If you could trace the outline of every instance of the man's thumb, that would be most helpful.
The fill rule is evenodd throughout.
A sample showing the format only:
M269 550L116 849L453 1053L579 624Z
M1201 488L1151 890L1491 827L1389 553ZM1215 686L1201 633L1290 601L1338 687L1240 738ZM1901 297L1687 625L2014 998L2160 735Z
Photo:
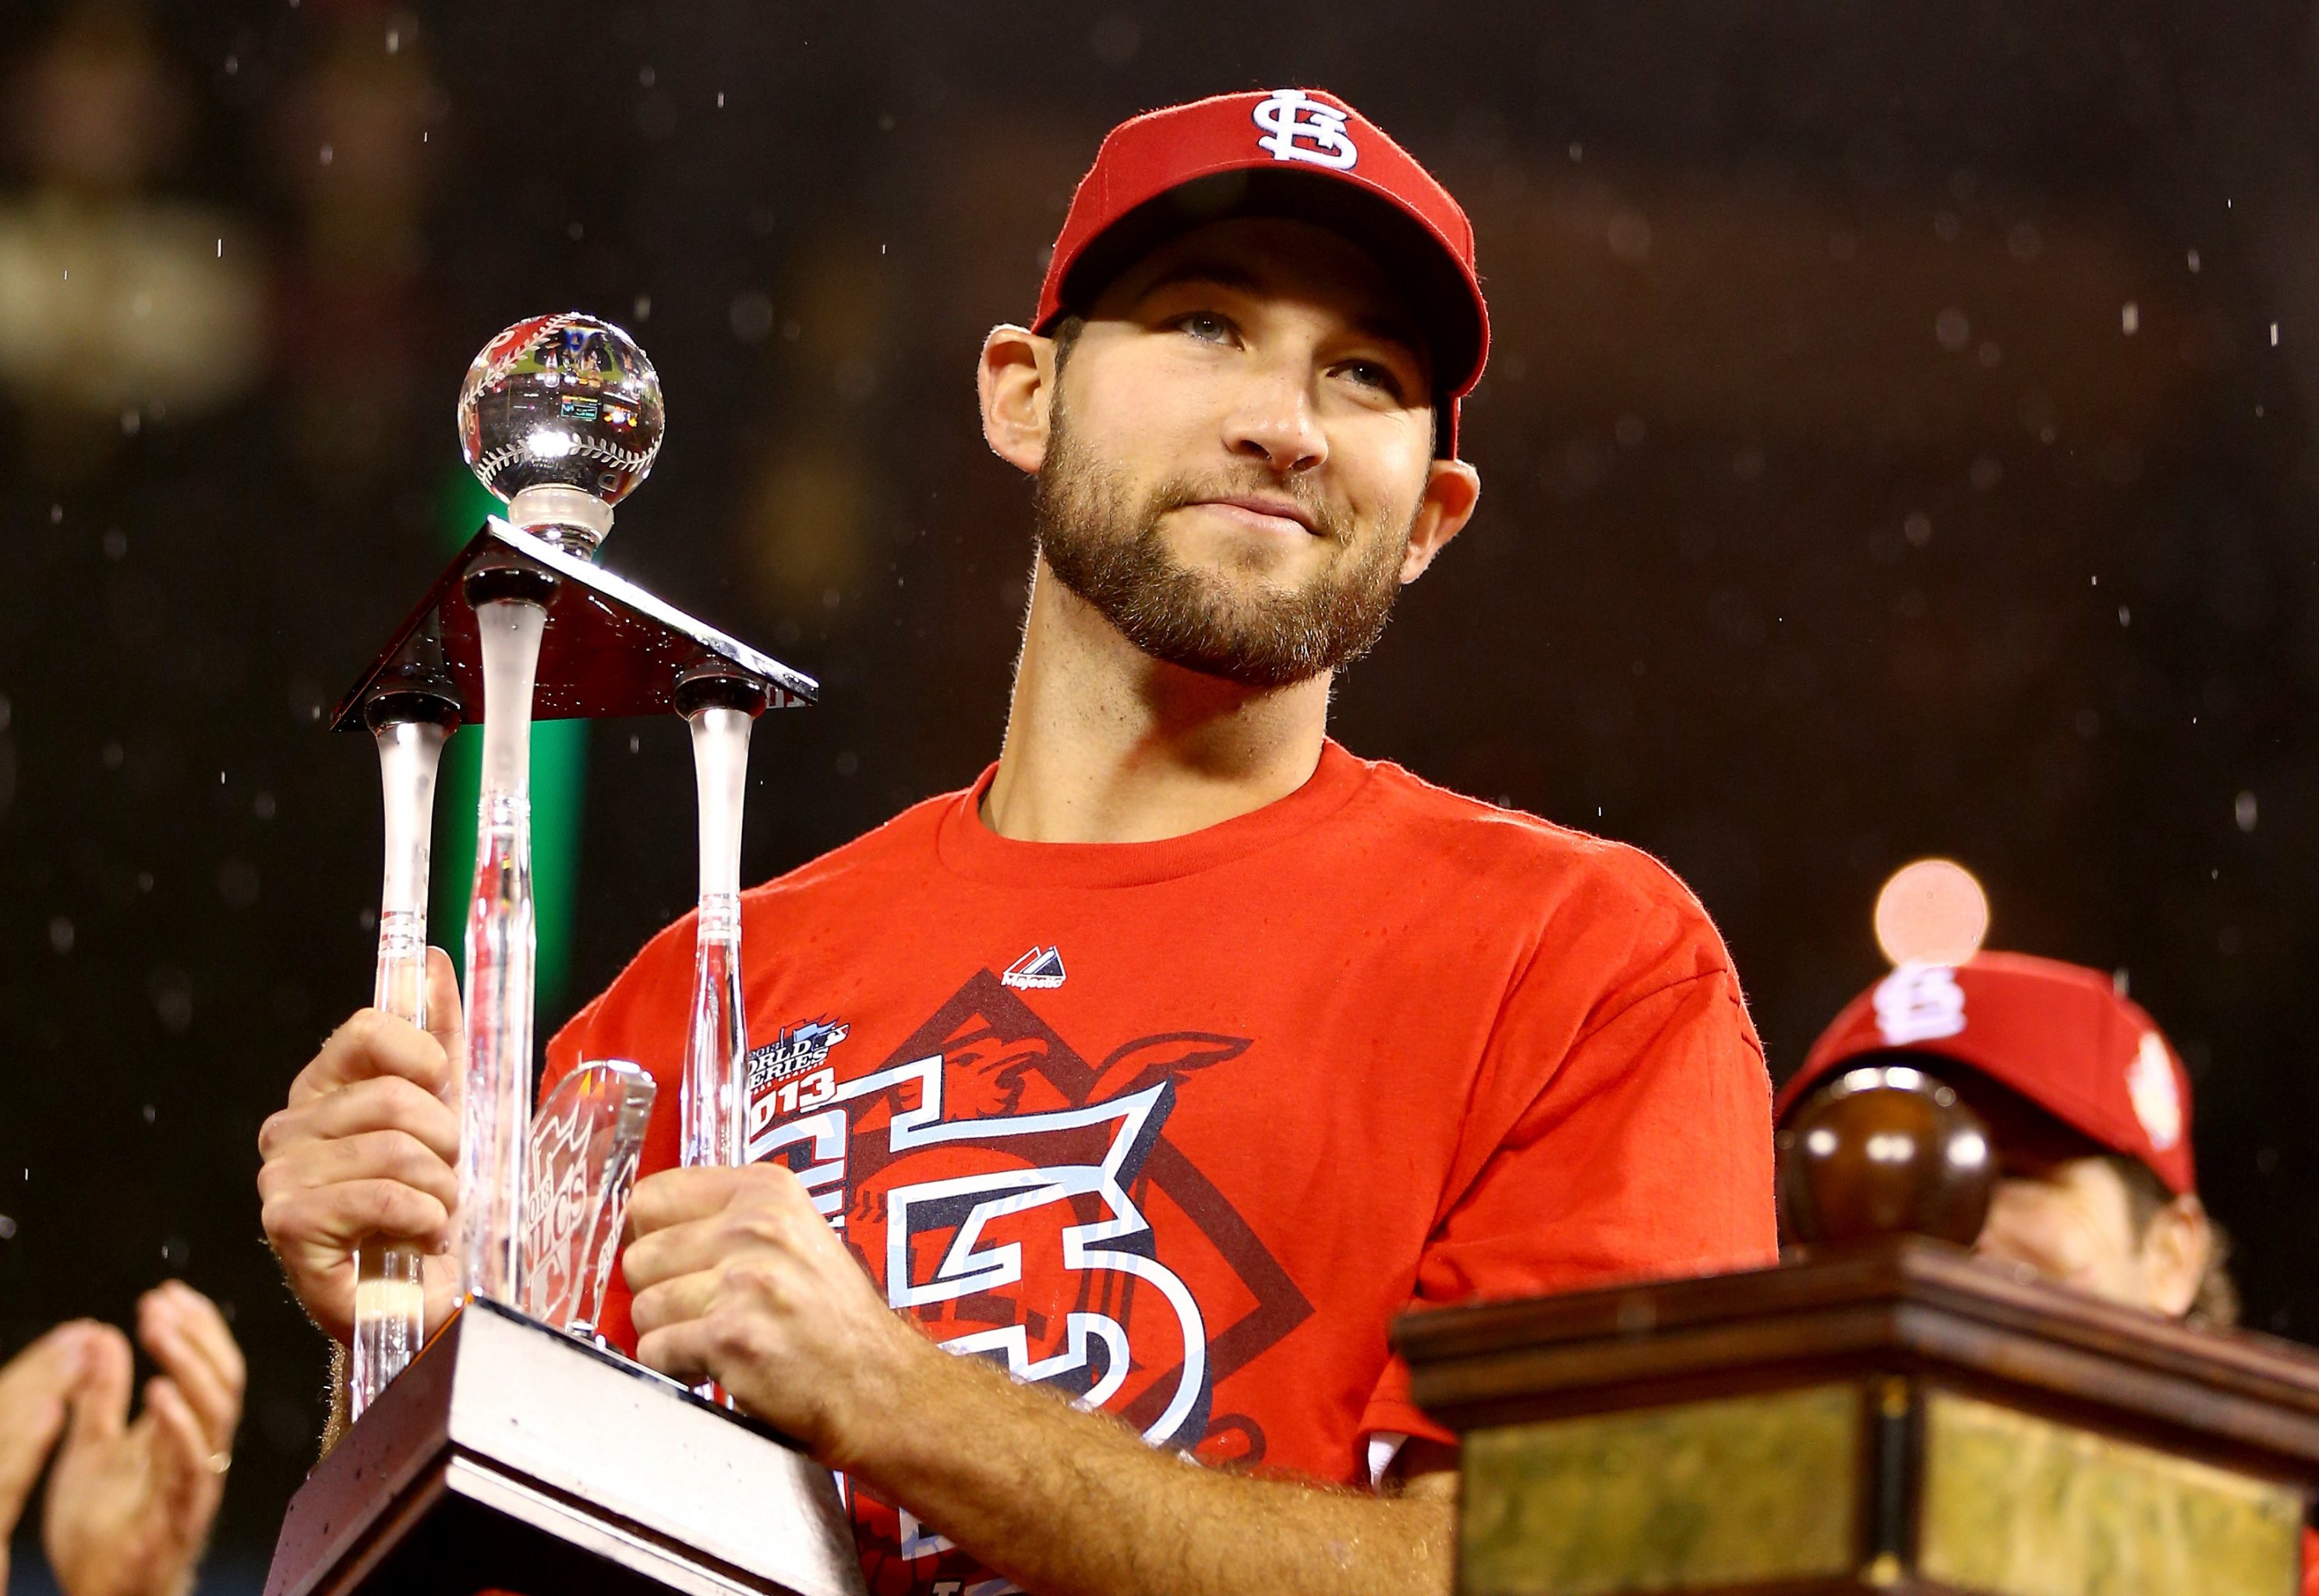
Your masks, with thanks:
M454 1082L465 1069L462 1005L456 970L447 951L431 945L428 950L426 1015L428 1031L444 1049L449 1059Z

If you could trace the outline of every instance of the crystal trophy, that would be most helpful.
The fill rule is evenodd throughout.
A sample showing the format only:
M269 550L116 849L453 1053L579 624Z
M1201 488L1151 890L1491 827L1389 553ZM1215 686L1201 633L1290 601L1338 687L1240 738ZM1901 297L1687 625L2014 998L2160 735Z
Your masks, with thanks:
M626 1060L611 1059L582 1064L539 1105L531 1122L527 1164L526 1312L535 1320L577 1336L593 1338L657 1086L649 1074Z
M416 1260L392 1248L364 1246L357 1311L358 1417L291 1502L267 1581L268 1596L427 1596L447 1588L556 1589L566 1596L722 1595L853 1596L862 1579L832 1476L778 1435L619 1355L593 1336L654 1095L653 1078L624 1060L584 1064L532 1114L534 953L528 753L534 719L680 714L690 725L695 760L701 875L695 987L676 1108L685 1163L739 1162L746 1030L742 1010L738 855L750 732L762 711L814 703L815 681L594 564L618 502L649 473L663 431L660 385L645 355L617 326L573 314L528 319L491 340L467 373L457 410L463 455L505 503L438 577L334 712L332 726L374 731L388 817L377 993L382 1007L423 1022L427 843L435 762L447 729L479 720L483 742L476 864L467 915L458 1257L462 1303L422 1348Z

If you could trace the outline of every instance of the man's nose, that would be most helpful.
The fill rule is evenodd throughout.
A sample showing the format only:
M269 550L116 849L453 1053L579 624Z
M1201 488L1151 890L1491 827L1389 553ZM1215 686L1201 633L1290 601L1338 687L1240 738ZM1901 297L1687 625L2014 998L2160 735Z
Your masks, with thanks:
M1250 385L1227 421L1225 444L1236 456L1261 460L1273 473L1284 477L1312 470L1326 460L1328 443L1316 416L1313 395L1303 374L1277 365L1268 370L1251 374Z

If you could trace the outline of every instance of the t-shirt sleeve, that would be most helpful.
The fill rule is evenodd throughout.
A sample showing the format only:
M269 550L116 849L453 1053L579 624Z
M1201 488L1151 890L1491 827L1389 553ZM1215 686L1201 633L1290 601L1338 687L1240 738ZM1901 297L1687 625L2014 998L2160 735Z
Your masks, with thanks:
M1576 1030L1557 1000L1552 975L1535 971L1508 997L1467 1121L1474 1174L1453 1190L1421 1256L1409 1306L1416 1309L1764 1266L1776 1260L1769 1081L1759 1047L1728 965L1681 972L1640 994L1611 992ZM1362 1432L1454 1438L1411 1402L1407 1366L1393 1357L1363 1412Z

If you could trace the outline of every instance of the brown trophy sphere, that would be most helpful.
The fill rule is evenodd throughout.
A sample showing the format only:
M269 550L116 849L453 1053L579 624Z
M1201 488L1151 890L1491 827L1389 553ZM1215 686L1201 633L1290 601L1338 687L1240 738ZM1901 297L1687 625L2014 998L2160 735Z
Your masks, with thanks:
M1911 1068L1881 1065L1848 1070L1808 1099L1779 1135L1778 1195L1782 1229L1790 1240L1817 1249L1842 1247L1898 1233L1921 1234L1970 1247L1986 1219L1996 1169L1986 1130L1950 1087Z

